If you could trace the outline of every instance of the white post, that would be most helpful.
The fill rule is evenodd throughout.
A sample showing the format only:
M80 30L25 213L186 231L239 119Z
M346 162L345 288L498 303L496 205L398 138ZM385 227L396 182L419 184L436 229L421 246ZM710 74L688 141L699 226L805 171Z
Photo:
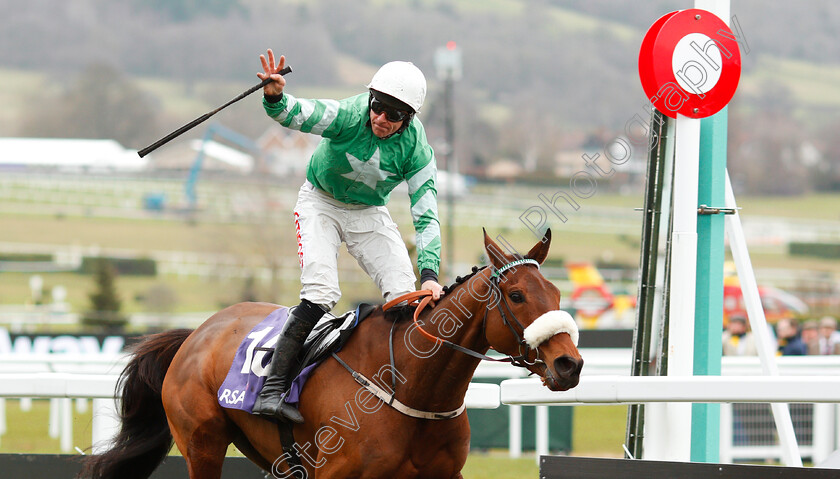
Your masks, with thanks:
M840 404L834 404L834 420L833 422L834 426L834 441L835 447L840 447Z
M673 215L671 257L668 355L668 376L693 376L697 237L697 200L699 176L699 158L700 120L678 115L676 121L673 190ZM671 403L655 410L662 410L662 416L654 421L661 421L665 435L655 439L648 436L644 458L688 462L691 455L691 404ZM654 444L648 449L651 439Z
M112 445L112 441L118 432L120 427L120 421L117 412L117 405L116 400L109 398L94 398L92 401L92 454L98 454L107 451Z
M539 467L540 455L547 455L549 451L548 440L549 429L548 420L549 422L548 406L536 406L536 415L535 413L536 421L536 462Z
M52 438L58 438L60 433L60 412L58 400L57 398L50 398L49 401L49 436Z
M6 416L6 402L5 398L0 398L0 437L7 432Z
M815 403L813 407L812 423L813 445L812 463L816 464L820 464L835 450L834 445L834 424L835 420L834 415L835 405L826 403Z
M731 403L720 403L720 431L719 454L719 459L721 463L733 463L733 404Z
M730 0L695 0L695 8L706 10L714 14L728 25L730 22Z
M725 227L729 240L732 256L735 263L747 312L748 321L752 329L763 370L765 375L779 375L778 365L775 360L775 349L761 303L755 275L747 249L746 242L729 175L727 170L725 198L726 207L734 209L736 213L726 216ZM772 403L771 407L779 437L784 463L788 466L803 467L788 406L781 403Z
M522 406L518 405L511 405L509 408L509 458L519 458L522 454Z
M645 403L644 445L642 458L635 459L664 459L668 457L669 446L668 437L669 432L668 423L667 404L657 402L653 403Z
M59 398L60 420L60 450L65 453L70 452L72 448L73 432L72 398Z

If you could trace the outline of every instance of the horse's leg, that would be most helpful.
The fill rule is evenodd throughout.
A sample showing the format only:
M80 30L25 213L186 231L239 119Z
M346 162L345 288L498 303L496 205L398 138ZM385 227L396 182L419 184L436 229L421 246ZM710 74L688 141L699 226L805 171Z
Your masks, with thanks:
M245 456L264 470L268 471L272 471L272 463L266 460L257 450L243 431L239 430L235 435L233 441L234 446Z
M176 445L186 461L190 479L221 479L222 466L228 446L232 441L232 437L227 430L225 418L215 417L201 422L191 422L185 429L183 423L179 428L170 423Z
M239 410L231 409L226 409L225 413L237 432L233 441L243 454L260 467L277 475L285 471L284 452L282 448L281 438L277 424L264 418ZM298 477L293 475L282 475L279 477ZM296 438L302 437L296 433Z
M172 384L167 376L167 382L164 383L164 404L173 438L179 450L186 459L190 479L221 479L222 466L228 445L232 442L234 427L227 418L217 402L214 394L209 394L201 386L186 385L171 395L166 394Z

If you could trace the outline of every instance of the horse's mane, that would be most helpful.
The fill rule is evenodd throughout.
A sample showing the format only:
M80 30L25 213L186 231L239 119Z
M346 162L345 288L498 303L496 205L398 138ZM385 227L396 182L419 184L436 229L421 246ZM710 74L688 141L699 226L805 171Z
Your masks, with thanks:
M470 279L483 269L487 267L485 266L480 267L476 266L472 266L472 272L465 276L457 276L454 283L452 285L446 286L443 289L444 292L448 294L451 290Z
M395 322L410 320L413 316L415 308L409 305L400 305L391 308L383 313L386 321ZM443 287L444 293L448 294L458 286L464 283L474 276L487 266L473 266L471 271L472 272L464 276L457 276L453 284Z
M383 312L384 319L389 322L397 322L410 320L413 316L414 308L413 306L405 305L398 305L400 306L395 306ZM382 312L381 304L377 309Z

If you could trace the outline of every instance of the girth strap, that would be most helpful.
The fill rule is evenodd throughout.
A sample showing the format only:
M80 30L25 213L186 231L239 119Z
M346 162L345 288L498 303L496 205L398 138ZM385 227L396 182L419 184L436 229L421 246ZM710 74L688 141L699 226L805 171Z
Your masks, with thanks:
M294 447L295 441L293 431L293 424L282 421L281 420L277 425L280 436L282 448L284 452L284 458L290 472L303 469L303 466L300 458ZM276 462L272 467L272 468L276 467ZM271 472L274 473L273 469Z
M466 407L465 403L455 410L444 412L431 412L418 410L407 406L395 398L395 393L389 394L370 380L360 373L354 370L333 352L332 356L351 374L355 381L379 399L393 408L405 415L416 418L437 420L450 419L459 416L465 411Z

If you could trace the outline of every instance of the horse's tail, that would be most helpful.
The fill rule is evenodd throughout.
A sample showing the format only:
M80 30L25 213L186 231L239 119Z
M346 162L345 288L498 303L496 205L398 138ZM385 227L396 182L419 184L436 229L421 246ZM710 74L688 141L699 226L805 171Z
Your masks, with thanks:
M118 382L117 391L122 388L120 413L121 427L110 449L102 454L85 456L83 460L83 468L77 477L96 479L147 479L164 459L171 447L173 440L162 403L161 392L164 377L177 351L193 330L177 329L148 336L134 348L132 358L121 374Z

